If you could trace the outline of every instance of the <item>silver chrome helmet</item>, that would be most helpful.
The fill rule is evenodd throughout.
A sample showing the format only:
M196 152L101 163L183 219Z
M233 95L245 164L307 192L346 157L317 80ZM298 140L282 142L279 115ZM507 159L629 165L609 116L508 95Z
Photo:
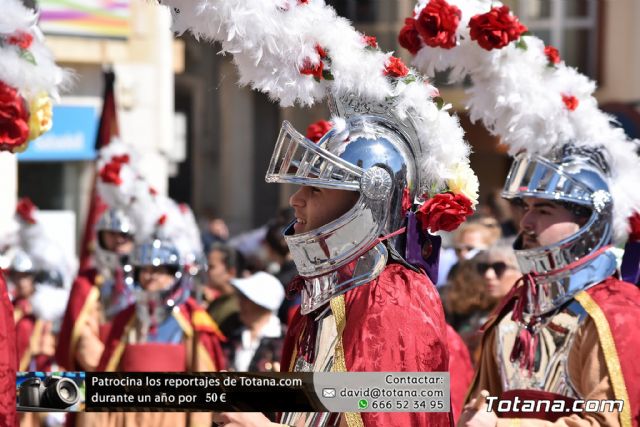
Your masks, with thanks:
M344 101L331 104L332 111L345 118L344 125L330 130L316 144L296 131L289 122L284 121L266 176L266 182L290 183L359 192L360 196L353 207L340 217L316 229L301 234L293 234L293 223L285 230L284 236L300 275L307 280L307 299L303 291L303 313L316 308L327 300L377 276L385 266L388 255L386 246L378 242L378 238L402 228L405 218L402 200L408 190L410 200L414 199L420 172L416 163L415 129L412 123L407 124L390 115L388 106L379 105L377 110L369 104L366 111L358 111L358 105ZM325 289L317 278L331 273L358 259L361 265L356 267L350 280Z
M538 314L552 309L570 298L578 290L600 282L612 274L616 268L615 256L607 252L591 260L591 255L611 243L613 234L612 199L607 180L610 173L606 151L592 147L588 148L568 144L545 156L522 153L516 156L512 165L503 190L503 197L510 199L529 197L540 198L567 204L568 208L580 209L589 213L586 223L574 234L552 245L530 249L520 249L518 240L515 245L515 253L523 273L534 273L534 280L549 284L539 288L537 307L529 307ZM580 264L583 259L589 260Z
M178 272L181 267L180 256L178 251L175 246L167 241L156 239L152 239L136 246L133 253L132 260L132 265L136 268L147 266L166 266L171 268Z
M36 270L33 259L27 253L20 249L16 249L12 257L9 265L8 270L19 273L31 273L35 274Z
M133 236L135 232L135 226L127 214L123 210L119 209L110 208L103 213L95 227L96 232L98 235L98 239L101 247L104 248L104 247L101 237L101 231L109 231L128 234Z

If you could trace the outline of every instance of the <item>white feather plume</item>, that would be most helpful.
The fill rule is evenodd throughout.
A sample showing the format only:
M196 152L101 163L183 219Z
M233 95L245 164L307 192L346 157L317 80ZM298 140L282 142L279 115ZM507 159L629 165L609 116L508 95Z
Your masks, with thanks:
M523 151L543 155L568 142L581 146L605 147L612 171L609 186L614 203L614 230L617 241L624 239L628 230L628 218L640 209L640 194L634 186L640 179L639 159L636 153L636 144L629 140L622 129L613 126L611 117L599 109L594 95L595 83L563 62L551 65L546 55L544 42L533 35L522 35L527 49L519 48L515 41L500 49L486 50L470 37L469 21L474 15L486 13L493 7L501 7L500 2L493 0L446 0L449 4L460 8L461 18L456 32L458 43L451 49L423 45L414 58L413 65L426 74L431 76L437 71L451 70L451 81L458 81L469 75L474 85L468 89L467 107L472 121L481 121L490 132L501 137L501 141L509 146L510 155ZM578 107L572 111L563 103L563 95L575 97L578 101ZM414 10L417 17L430 0L420 0Z
M415 81L388 78L383 73L391 55L380 50L367 48L363 35L355 30L349 21L336 15L335 11L322 0L301 1L297 0L162 0L161 3L170 7L173 17L173 29L179 33L189 31L196 36L221 43L223 53L231 53L239 72L239 83L265 93L284 107L294 105L309 106L323 100L329 95L339 98L347 94L355 94L361 99L377 102L394 97L395 115L399 117L411 116L417 125L422 154L418 160L423 176L419 189L424 193L435 187L440 189L459 165L468 163L469 148L463 138L463 132L456 118L444 110L438 109L433 99L438 92L418 75L414 75ZM330 73L334 79L316 79L299 71L306 63L317 64L321 59L315 46L323 47L330 59Z
M33 10L26 8L20 0L2 0L2 13L0 13L0 37L5 37L19 33L27 33L33 35L33 41L27 50L33 57L33 61L26 60L17 46L9 43L0 43L0 80L19 91L26 100L43 92L56 98L58 94L58 87L65 82L65 78L69 75L55 64L52 53L44 43L44 36L37 26L37 15Z

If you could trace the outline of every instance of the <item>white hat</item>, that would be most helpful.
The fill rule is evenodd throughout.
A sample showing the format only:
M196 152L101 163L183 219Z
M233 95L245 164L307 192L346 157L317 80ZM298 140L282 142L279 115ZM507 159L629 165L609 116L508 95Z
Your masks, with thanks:
M278 310L284 299L284 289L281 283L276 277L264 272L258 272L247 278L232 279L231 284L246 297L253 302L258 305L274 312Z

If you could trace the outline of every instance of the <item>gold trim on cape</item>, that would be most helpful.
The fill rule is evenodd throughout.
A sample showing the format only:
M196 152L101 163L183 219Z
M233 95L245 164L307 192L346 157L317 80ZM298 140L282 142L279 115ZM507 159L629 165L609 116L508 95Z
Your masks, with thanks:
M121 336L117 346L107 364L104 372L115 372L121 359L123 353L127 344L127 336L130 330L134 324L136 319L135 313L127 323Z
M346 325L346 308L344 295L339 296L331 299L330 302L331 309L335 319L337 330L337 336L336 345L334 351L334 361L332 369L333 372L348 372L345 359L342 335ZM364 423L360 413L349 412L344 414L348 427L364 427Z
M71 336L70 342L68 366L72 367L76 366L75 360L76 348L82 331L85 327L85 321L89 314L90 308L98 301L100 293L99 289L95 286L92 285L88 295L73 326Z
M625 404L619 416L622 427L631 427L632 423L631 418L631 410L628 404L629 399L620 362L611 330L607 319L602 310L592 297L586 291L581 291L574 297L582 306L593 320L597 330L614 393L615 399L622 400Z

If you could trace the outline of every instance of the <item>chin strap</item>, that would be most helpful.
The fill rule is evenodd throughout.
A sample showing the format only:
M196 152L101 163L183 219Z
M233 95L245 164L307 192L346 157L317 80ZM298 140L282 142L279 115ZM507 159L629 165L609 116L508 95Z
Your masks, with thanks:
M305 278L297 274L286 287L286 299L291 300L295 299L296 295L300 293L303 290ZM366 253L372 249L379 244L391 238L401 234L406 231L406 227L403 227L395 231L384 236L379 237L369 246L368 246L366 250L362 251L362 254Z
M515 294L517 298L512 315L512 320L523 325L524 325L517 336L510 355L511 362L520 361L520 368L526 368L530 373L533 372L535 359L536 350L538 345L539 337L535 327L541 318L532 314L528 322L524 322L524 313L527 306L531 304L537 304L538 299L537 296L538 289L536 285L535 279L543 275L534 273L528 273L521 277L514 285ZM607 245L588 255L561 268L553 271L554 275L572 270L594 259L611 248L611 245ZM536 312L535 307L532 313Z

